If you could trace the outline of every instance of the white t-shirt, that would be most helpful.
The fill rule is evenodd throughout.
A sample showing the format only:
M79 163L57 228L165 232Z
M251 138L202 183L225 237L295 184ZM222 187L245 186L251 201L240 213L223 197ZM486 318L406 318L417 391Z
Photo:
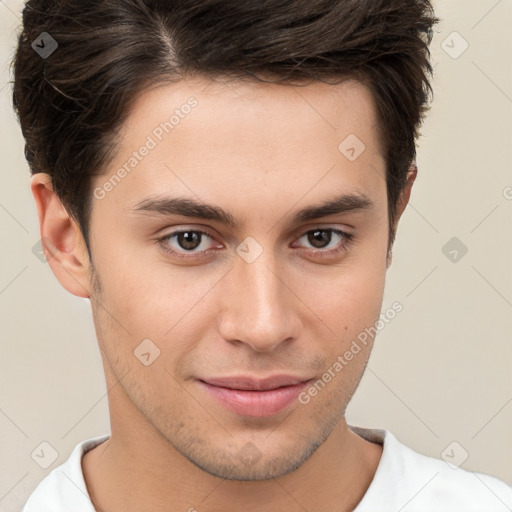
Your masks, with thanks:
M355 433L369 441L383 444L382 456L373 479L363 498L353 512L512 512L512 488L504 482L489 475L477 473L454 467L443 460L434 458L417 453L400 442L389 430L371 429L349 426ZM50 472L35 489L24 506L22 512L96 512L87 491L81 467L81 458L83 454L107 439L109 434L81 442L73 450L68 460Z

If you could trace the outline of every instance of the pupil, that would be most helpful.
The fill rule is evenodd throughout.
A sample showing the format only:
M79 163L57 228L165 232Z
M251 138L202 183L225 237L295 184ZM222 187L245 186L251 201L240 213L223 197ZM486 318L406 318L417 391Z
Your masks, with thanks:
M328 244L330 242L331 236L330 232L326 230L316 230L311 232L308 236L308 241L314 246L318 248L322 248L323 247L322 243L325 242ZM320 245L316 244L320 243Z
M182 232L178 234L178 242L180 246L184 249L195 249L200 243L199 239L200 237L198 233L192 232Z

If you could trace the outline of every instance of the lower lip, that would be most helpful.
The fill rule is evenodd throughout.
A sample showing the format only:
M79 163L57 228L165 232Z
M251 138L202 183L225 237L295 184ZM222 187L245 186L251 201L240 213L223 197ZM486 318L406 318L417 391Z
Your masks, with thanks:
M309 381L300 383L296 385L287 386L265 391L260 391L238 390L212 385L202 381L199 381L203 388L212 396L228 409L240 415L255 417L267 417L281 412L297 399L302 390L308 385Z

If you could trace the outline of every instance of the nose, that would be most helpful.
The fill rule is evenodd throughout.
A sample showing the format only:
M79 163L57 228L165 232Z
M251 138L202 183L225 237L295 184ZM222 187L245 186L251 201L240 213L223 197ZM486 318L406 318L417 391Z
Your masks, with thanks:
M253 262L249 263L240 258L235 262L234 267L226 277L222 290L223 302L219 327L220 333L225 340L231 342L245 343L255 351L262 352L276 350L281 344L298 338L300 327L300 318L296 311L297 299L293 292L293 286L286 283L284 273L276 268L275 259L264 252Z

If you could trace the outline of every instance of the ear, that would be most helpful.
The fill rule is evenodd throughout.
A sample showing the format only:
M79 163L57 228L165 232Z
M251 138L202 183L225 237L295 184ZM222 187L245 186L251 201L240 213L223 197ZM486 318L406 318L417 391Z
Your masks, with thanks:
M54 274L63 287L70 293L79 297L90 298L89 267L90 263L84 239L77 224L69 215L53 189L50 175L43 173L37 173L32 176L30 182L31 190L35 200L39 221L41 241L45 256Z
M400 194L397 204L395 218L393 227L394 233L397 233L398 223L409 201L411 193L412 187L414 183L417 176L417 167L414 161L413 161L410 166L407 173L406 182ZM390 247L388 252L386 268L390 267L392 260L392 247Z

